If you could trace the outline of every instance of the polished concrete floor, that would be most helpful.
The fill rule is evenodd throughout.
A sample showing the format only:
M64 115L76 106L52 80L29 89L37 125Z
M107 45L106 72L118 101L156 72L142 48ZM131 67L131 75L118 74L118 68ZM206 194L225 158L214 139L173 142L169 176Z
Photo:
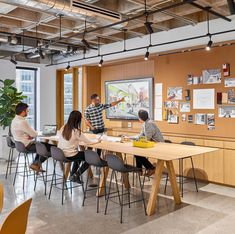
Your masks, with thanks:
M199 193L195 192L194 182L189 181L185 185L185 190L183 199L183 203L179 206L175 206L171 196L170 185L167 190L167 195L163 195L164 185L164 179L162 180L161 193L158 197L158 205L156 209L156 214L150 217L146 216L143 211L143 205L140 203L132 204L130 209L127 207L124 208L124 224L119 223L120 208L114 203L110 203L107 215L104 215L104 207L105 203L103 198L101 199L100 210L99 214L96 213L96 201L94 192L90 192L87 199L84 207L82 207L83 194L81 188L74 189L72 196L68 190L65 194L65 202L63 206L61 204L61 194L60 190L53 190L51 200L44 196L44 187L42 182L38 182L36 191L33 190L34 182L33 176L27 180L25 192L22 188L22 178L18 177L14 188L12 184L13 176L11 176L6 180L4 176L6 166L5 162L0 160L0 181L4 184L5 192L4 208L0 218L1 222L8 212L18 204L28 198L32 197L33 201L30 212L27 234L48 234L52 233L59 234L76 234L105 233L112 234L116 233L135 234L165 234L191 234L198 233L202 234L214 233L218 234L225 233L235 233L235 189L216 185L199 183ZM145 185L145 197L148 199L151 181L147 181ZM137 198L140 195L138 187L132 191Z

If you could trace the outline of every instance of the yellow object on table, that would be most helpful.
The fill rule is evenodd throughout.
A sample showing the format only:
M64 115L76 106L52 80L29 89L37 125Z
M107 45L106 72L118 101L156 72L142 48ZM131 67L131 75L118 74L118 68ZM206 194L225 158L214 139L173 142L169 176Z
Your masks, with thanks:
M147 141L146 137L140 137L139 140L135 140L133 141L133 145L134 147L145 148L149 148L154 147L155 143L156 142L151 141Z

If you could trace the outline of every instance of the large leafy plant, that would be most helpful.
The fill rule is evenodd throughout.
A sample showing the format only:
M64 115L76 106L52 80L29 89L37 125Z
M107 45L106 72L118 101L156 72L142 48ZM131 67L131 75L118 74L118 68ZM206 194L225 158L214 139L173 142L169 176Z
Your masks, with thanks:
M4 127L2 128L4 129L9 126L10 126L11 122L13 119L15 115L15 109L16 105L24 99L27 97L25 96L24 95L23 97L22 92L18 92L18 91L13 85L15 82L15 80L8 79L4 80L1 80L0 78L0 126Z

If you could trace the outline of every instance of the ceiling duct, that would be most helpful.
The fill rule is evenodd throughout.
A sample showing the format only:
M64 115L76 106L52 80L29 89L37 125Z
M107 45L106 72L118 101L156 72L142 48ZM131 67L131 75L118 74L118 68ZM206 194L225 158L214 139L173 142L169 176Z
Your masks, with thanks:
M79 1L75 1L55 0L53 1L43 0L1 0L1 2L14 5L33 9L41 11L47 13L51 13L56 15L61 14L68 17L78 19L83 19L89 17L96 18L98 17L106 19L115 22L119 21L121 17L119 13L111 11L106 9L100 8L91 4L86 3L82 3Z
M72 6L75 8L79 8L77 9L86 11L91 12L95 15L102 15L104 17L110 18L110 17L117 20L120 20L120 14L116 12L106 9L102 8L89 4L76 0L72 0Z

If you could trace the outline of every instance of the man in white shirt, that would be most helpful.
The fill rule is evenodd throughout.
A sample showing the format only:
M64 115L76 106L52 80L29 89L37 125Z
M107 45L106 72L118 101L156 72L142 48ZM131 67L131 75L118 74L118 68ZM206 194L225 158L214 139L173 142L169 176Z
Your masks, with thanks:
M33 153L37 153L36 152L35 138L37 137L38 133L31 127L26 119L27 116L29 111L28 109L28 105L25 103L18 103L16 107L16 115L11 124L11 130L14 140L20 142L24 144L27 150ZM43 171L41 168L41 164L47 159L36 154L36 156L34 161L30 166L30 168L38 172ZM50 145L45 144L48 150L50 149Z

